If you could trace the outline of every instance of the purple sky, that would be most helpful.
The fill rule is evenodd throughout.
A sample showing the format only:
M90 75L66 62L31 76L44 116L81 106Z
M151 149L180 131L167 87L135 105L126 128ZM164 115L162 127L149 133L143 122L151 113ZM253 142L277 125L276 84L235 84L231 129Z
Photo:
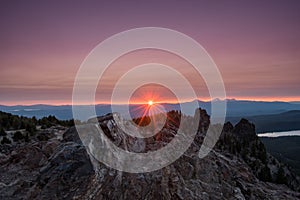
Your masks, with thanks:
M223 77L228 97L241 99L274 100L300 100L300 1L176 1L122 1L106 1L109 3L101 3L97 1L42 1L1 1L0 12L0 69L0 104L32 104L36 103L59 104L71 104L73 81L81 63L87 55L95 46L108 37L119 32L133 28L151 26L170 28L185 33L200 43L208 52L216 63ZM199 98L208 99L206 93L199 92Z

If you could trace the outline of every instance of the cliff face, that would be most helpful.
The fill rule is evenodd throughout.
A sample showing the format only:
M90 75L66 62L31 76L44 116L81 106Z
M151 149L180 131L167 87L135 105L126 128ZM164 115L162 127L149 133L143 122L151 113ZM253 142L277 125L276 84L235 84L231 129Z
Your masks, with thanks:
M236 126L226 123L218 143L208 156L203 159L198 158L198 153L209 124L209 117L204 110L200 110L200 127L194 141L187 151L176 161L163 169L148 173L135 174L122 172L112 169L94 159L82 144L74 127L65 131L62 139L56 134L44 142L32 137L28 143L18 144L6 144L1 146L0 163L0 199L300 199L299 186L299 180L290 170L268 154L256 134L254 125L245 120L241 120ZM125 134L116 124L111 114L98 118L99 124L108 138L120 147L133 152L146 152L160 148L172 139L177 130L181 114L177 112L170 112L166 123L160 133L145 140L142 148L136 146L136 139ZM55 127L47 131L56 132Z

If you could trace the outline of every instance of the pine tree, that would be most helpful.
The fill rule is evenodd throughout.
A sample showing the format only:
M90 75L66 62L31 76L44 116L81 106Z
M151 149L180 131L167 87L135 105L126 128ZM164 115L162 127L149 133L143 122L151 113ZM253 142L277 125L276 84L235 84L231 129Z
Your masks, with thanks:
M276 175L276 182L280 184L286 184L287 182L287 180L285 176L284 170L282 166L280 166L280 169L279 167L278 171Z
M0 130L0 136L6 136L7 135L4 129L1 127Z
M1 144L11 144L11 141L5 136L4 136L1 142Z
M16 142L23 139L24 138L23 134L19 131L16 131L13 136L14 137L12 137L15 142Z
M258 175L260 180L267 182L265 181L269 182L272 181L271 172L270 174L270 169L266 164L261 170L259 174Z

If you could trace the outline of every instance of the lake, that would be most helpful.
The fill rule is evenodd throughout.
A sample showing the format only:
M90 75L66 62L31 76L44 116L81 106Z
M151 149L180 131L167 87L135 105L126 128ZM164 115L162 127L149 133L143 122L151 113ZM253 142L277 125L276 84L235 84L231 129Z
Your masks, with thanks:
M260 137L273 137L288 136L300 136L300 130L295 130L293 131L289 131L277 132L261 133L257 135Z

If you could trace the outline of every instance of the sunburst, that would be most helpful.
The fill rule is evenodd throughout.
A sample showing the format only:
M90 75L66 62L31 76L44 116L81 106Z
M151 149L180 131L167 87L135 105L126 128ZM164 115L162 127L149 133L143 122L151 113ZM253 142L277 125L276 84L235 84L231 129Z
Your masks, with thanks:
M148 101L148 106L151 106L155 103L151 100Z

